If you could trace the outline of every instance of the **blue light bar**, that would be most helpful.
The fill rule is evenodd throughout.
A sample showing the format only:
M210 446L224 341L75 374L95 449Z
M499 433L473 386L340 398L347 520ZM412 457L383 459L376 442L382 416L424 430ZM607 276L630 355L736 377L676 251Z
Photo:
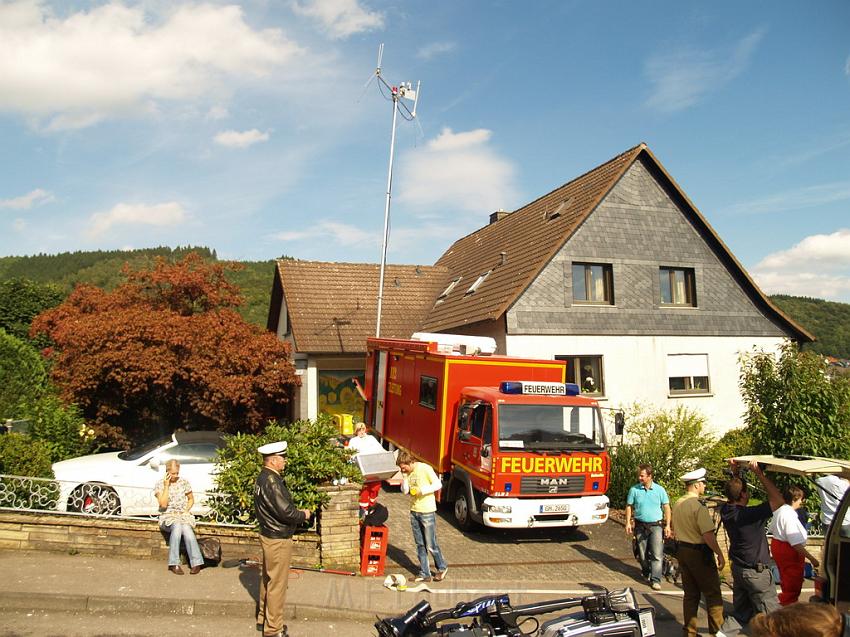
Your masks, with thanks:
M580 394L580 389L577 383L566 383L566 391L567 395L572 396L576 396Z
M508 394L523 394L522 381L504 381L500 383L499 389L501 393Z

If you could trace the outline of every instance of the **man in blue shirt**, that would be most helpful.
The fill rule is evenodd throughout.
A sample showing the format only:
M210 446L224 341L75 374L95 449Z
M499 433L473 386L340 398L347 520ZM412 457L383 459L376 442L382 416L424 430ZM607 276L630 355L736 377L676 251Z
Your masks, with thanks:
M663 539L671 537L671 509L667 492L663 487L653 481L653 467L645 463L638 466L638 483L630 488L627 498L625 530L628 536L635 535L643 577L650 580L652 590L661 590L661 582L663 563Z

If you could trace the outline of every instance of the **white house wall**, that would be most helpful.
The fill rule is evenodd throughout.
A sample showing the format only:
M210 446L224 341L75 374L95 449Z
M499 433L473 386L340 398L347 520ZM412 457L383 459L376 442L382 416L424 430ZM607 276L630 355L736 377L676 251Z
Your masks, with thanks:
M637 401L666 409L681 404L707 415L710 429L718 434L744 425L745 406L738 388L739 372L738 358L740 354L752 351L754 347L766 351L777 351L784 338L722 337L626 336L551 336L507 335L507 355L551 359L558 355L577 356L602 356L604 395L599 404L608 407L624 407ZM672 354L706 354L708 358L710 394L671 397L668 391L667 356Z
M637 160L598 206L541 271L506 313L507 354L551 358L555 355L603 355L605 392L609 400L619 405L640 400L666 405L681 403L702 409L717 432L742 424L743 403L738 388L738 353L759 347L774 351L789 335L710 234L698 225L695 215L651 164ZM709 396L668 398L667 354L707 354L712 392ZM573 298L572 263L609 264L613 275L613 304L574 303ZM661 267L689 268L695 273L696 307L666 306L661 303L659 272Z

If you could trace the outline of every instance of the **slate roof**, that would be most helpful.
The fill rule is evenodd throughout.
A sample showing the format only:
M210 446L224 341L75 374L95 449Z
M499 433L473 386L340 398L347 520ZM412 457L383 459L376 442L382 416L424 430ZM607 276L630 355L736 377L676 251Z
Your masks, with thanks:
M764 295L698 210L651 152L645 143L641 143L517 210L455 242L436 263L449 271L446 283L461 277L449 294L434 305L421 327L422 331L439 332L482 321L498 319L506 312L616 184L631 165L643 154L658 170L662 180L666 180L686 213L757 306L778 321L801 342L812 341L814 337L788 317ZM488 276L474 292L467 292L479 277L488 272Z
M363 354L366 350L366 338L375 335L379 273L379 264L320 262L283 259L278 261L274 280L268 326L270 330L277 330L282 295L285 291L291 329L295 344L294 351L308 353L342 353ZM381 336L391 338L408 338L417 330L444 286L448 271L438 266L387 265L385 270L384 295L382 306Z

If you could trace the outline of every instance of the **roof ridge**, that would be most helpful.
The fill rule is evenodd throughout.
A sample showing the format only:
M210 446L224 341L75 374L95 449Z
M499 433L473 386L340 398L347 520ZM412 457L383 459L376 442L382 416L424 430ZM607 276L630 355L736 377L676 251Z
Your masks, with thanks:
M506 219L510 218L513 214L529 207L559 190L579 180L584 178L595 171L599 170L615 162L632 153L636 153L643 150L648 150L648 145L642 141L640 143L620 153L614 157L594 167L554 188L542 195L514 209L510 214L496 222L489 223L470 232L454 241L443 253L440 258L449 252L453 246L467 238Z

